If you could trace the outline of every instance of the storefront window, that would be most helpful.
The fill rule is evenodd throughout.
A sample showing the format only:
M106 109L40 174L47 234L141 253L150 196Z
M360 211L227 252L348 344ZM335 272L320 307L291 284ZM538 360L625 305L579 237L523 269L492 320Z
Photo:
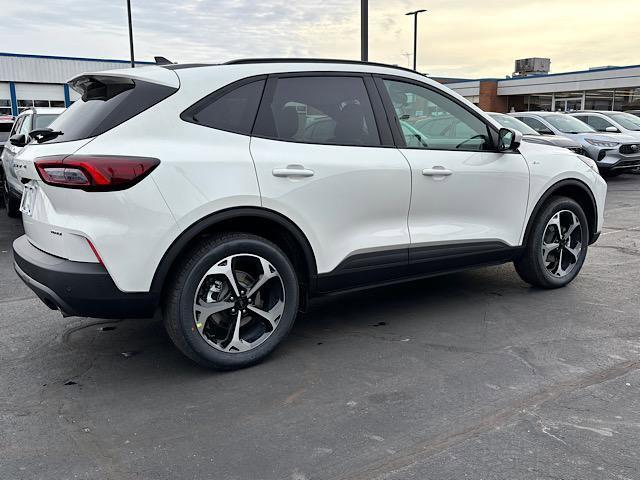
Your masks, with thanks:
M541 95L530 95L525 97L525 104L527 107L528 111L551 111L552 107L552 94L543 94Z
M628 88L624 89L616 89L615 92L613 110L625 110L636 109L640 108L640 88Z
M614 90L595 90L593 91L587 91L585 98L585 110L613 110L613 104Z

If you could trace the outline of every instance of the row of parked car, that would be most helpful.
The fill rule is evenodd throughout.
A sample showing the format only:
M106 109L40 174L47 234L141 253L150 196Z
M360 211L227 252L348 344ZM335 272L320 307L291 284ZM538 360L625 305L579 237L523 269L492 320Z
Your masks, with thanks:
M525 141L549 144L568 148L597 162L598 168L603 175L612 176L640 168L640 117L629 113L613 111L577 111L569 113L547 112L536 111L505 114L491 113L492 117L502 125L508 128L514 128L522 132Z
M568 113L534 111L530 112L516 112L508 114L489 112L490 116L504 127L521 131L524 141L563 147L590 158L596 162L601 173L606 176L613 176L640 169L640 112L596 111L579 111ZM19 216L19 207L23 188L12 166L13 159L18 151L29 142L31 132L48 127L65 109L59 108L32 108L23 111L17 118L6 116L0 117L0 151L2 162L0 177L2 184L2 195L0 202L5 205L7 214L11 217ZM462 127L456 117L444 117L401 120L402 127L407 138L415 139L416 143L435 137L455 136L455 132ZM314 130L320 130L320 122L312 125Z

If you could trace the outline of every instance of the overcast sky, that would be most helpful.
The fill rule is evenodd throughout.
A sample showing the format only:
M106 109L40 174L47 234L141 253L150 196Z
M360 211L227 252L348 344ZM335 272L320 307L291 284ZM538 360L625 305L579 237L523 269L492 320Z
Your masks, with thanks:
M480 0L370 0L370 60L405 65L408 59L401 54L412 51L413 22L404 12L423 7L430 11L420 18L418 49L418 70L434 75L466 77L502 77L513 72L513 59L535 56L552 58L552 71L559 72L596 66L640 64L640 0L540 0L536 1ZM359 58L359 0L132 0L136 59L151 60L154 55L161 55L180 63L199 61L221 61L242 57L281 56ZM129 55L126 18L126 0L2 0L2 39L0 50L6 52L127 59Z

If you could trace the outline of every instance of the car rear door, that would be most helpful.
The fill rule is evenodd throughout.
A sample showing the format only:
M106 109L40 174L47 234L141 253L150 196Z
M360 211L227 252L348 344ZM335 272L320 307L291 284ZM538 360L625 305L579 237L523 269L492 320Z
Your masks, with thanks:
M412 198L408 222L411 240L409 257L412 273L428 273L501 258L512 253L511 248L519 244L526 211L529 187L529 171L525 159L518 153L498 153L494 147L493 133L487 121L460 101L432 86L395 77L379 77L376 81L383 95L388 115L396 121L395 133L400 150L410 163L412 174ZM419 141L405 137L407 129L401 128L403 123L413 124L422 134ZM437 128L429 128L432 122L437 124Z
M318 288L322 291L353 287L403 276L406 272L409 235L407 223L411 185L409 165L401 153L395 148L379 95L370 76L340 72L334 73L286 74L269 76L252 136L250 149L256 167L263 206L283 214L297 224L307 237L315 253L318 273Z

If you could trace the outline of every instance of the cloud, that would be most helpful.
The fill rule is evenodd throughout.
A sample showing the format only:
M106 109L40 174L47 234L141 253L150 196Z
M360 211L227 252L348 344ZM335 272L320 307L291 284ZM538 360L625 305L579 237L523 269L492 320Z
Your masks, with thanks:
M554 71L563 71L597 65L639 63L633 39L640 35L640 2L610 0L606 3L575 0L546 0L506 3L502 0L484 0L481 5L475 0L370 0L370 60L406 65L403 53L412 51L413 21L403 13L422 6L430 10L419 18L418 68L431 74L467 77L503 76L512 72L514 59L530 56L551 56ZM136 58L148 60L158 54L179 62L220 61L243 57L286 56L359 58L359 1L353 0L132 0ZM34 2L3 0L3 31L4 35L3 50L12 52L110 58L129 58L125 0L41 0Z

